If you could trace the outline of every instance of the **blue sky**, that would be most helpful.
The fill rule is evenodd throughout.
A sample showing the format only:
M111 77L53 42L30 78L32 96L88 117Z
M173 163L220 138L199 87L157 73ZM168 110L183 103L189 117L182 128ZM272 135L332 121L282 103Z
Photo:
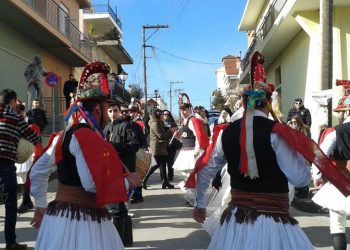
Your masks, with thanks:
M220 67L222 58L228 55L239 55L241 50L243 58L247 48L246 36L244 32L238 32L238 27L245 5L246 1L242 0L109 0L112 7L117 6L117 13L121 20L123 32L123 45L134 60L134 64L129 66L123 65L124 69L129 75L126 85L135 83L143 85L142 40L142 25L169 24L169 29L159 29L145 44L157 47L153 54L152 49L147 49L146 55L153 58L147 58L147 72L148 96L153 97L153 90L157 89L169 105L169 81L183 81L183 84L173 84L173 89L182 88L190 97L192 105L201 105L209 108L211 92L216 88L216 79L215 70ZM211 64L196 63L176 58L158 50L158 49L183 58ZM173 94L173 113L177 108L177 97ZM92 3L107 3L107 0L93 0ZM150 36L154 30L146 30L146 38Z

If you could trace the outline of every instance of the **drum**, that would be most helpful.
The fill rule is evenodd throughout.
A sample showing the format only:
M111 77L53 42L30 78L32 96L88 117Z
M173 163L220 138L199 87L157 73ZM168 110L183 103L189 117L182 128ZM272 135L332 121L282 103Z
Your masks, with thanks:
M27 140L23 138L20 138L17 149L17 158L16 163L22 164L28 160L34 152L34 145Z
M145 177L150 167L151 161L151 154L143 149L139 149L139 150L136 154L136 172L140 177L141 181Z

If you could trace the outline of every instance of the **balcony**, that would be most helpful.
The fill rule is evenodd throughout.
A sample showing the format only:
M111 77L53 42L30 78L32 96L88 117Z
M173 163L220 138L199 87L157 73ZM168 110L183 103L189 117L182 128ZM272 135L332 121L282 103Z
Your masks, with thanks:
M91 47L92 45L88 38L84 36L74 24L69 20L69 16L52 0L42 0L38 1L30 0L25 0L19 1L9 0L0 2L0 19L7 23L12 27L28 37L28 38L37 42L39 46L55 55L63 61L73 66L82 66L91 61Z
M254 51L258 50L264 55L266 60L264 66L267 67L274 59L279 53L288 43L295 35L300 29L296 23L291 20L291 11L285 11L284 16L280 17L282 11L288 1L286 0L274 0L271 5L270 5L257 30L256 35L249 47L242 61L241 67L242 71L241 80L244 84L245 83L249 82L249 76L248 78L250 57ZM248 21L246 25L248 28ZM276 20L279 18L281 20ZM239 29L242 30L242 27Z
M112 98L116 99L122 103L130 103L131 99L131 96L129 92L124 88L123 88L122 84L119 83L121 82L109 80L109 90L110 88Z
M102 34L114 28L116 28L120 35L121 37L122 35L122 24L120 20L117 15L117 12L113 10L111 6L108 4L95 4L97 5L92 5L92 7L88 9L84 9L83 11L84 15L84 21L90 26L91 26L94 31L98 34Z

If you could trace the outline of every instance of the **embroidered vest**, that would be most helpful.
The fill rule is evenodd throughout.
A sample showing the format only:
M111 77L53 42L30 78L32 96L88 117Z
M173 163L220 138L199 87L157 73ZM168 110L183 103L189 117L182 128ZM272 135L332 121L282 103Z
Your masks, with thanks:
M238 190L250 192L267 193L283 193L288 192L288 181L284 174L280 169L276 159L276 155L271 145L271 134L272 128L275 122L263 117L256 116L254 117L253 130L253 141L259 176L259 178L253 179L243 176L240 172L240 157L241 155L239 137L240 139L241 121L242 119L237 120L228 126L224 131L222 135L222 145L224 153L228 163L228 172L231 177L231 187Z

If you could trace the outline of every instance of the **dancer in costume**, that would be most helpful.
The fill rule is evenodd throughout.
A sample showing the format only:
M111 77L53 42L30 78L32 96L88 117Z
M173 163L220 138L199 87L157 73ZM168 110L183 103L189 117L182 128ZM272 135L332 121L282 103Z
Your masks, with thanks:
M255 51L252 61L252 85L243 92L242 96L245 109L244 117L230 124L224 131L219 134L212 156L209 160L207 167L202 168L197 174L196 197L196 202L192 217L199 223L204 223L206 216L206 209L205 192L212 177L227 163L229 173L231 177L232 198L220 221L221 225L217 229L208 248L210 249L314 249L305 234L297 224L296 220L289 215L288 188L288 181L296 186L306 185L310 180L310 172L304 163L304 157L313 162L317 163L319 168L324 172L333 168L328 160L314 142L301 133L286 126L268 119L268 114L271 110L270 102L273 86L267 84L262 65L261 55ZM333 171L332 175L328 175L332 180L346 195L350 194L348 185L338 172ZM341 178L341 183L336 180ZM240 138L234 141L233 138Z
M106 204L125 201L128 199L126 186L135 187L133 175L128 175L129 181L124 180L122 164L113 146L105 141L101 127L109 120L107 112L109 91L107 81L107 75L109 71L109 65L101 62L93 62L86 66L81 77L78 89L78 99L68 112L66 121L71 121L56 143L54 148L50 148L36 163L31 170L30 176L31 182L31 192L35 199L36 209L32 223L34 227L40 228L35 249L55 250L68 249L125 249L116 229L112 223L108 212L105 207ZM46 192L48 177L56 166L59 184L55 200L47 204Z
M350 198L345 196L333 185L329 183L324 184L322 176L317 169L313 165L313 172L314 184L317 188L323 186L315 195L312 199L314 202L323 207L329 209L330 227L330 233L332 236L333 246L335 250L345 250L347 247L347 242L345 233L346 229L346 223L347 215L350 214ZM346 96L340 100L337 107L334 111L338 112L340 124L332 128L326 129L321 137L320 146L327 156L331 157L332 161L341 172L350 180L350 173L348 168L348 164L350 159L350 147L349 143L350 123L350 97Z
M183 171L186 178L194 168L197 160L201 155L209 144L209 139L205 131L203 122L201 119L195 118L192 112L192 105L188 96L186 93L181 93L179 96L179 107L181 115L183 119L182 125L179 130L174 133L173 136L178 139L182 142L182 147L179 151L177 155L173 166L174 170ZM189 203L193 205L193 194L187 191L184 187L186 179L179 183L179 187L186 193L185 198ZM184 100L186 97L186 103Z

